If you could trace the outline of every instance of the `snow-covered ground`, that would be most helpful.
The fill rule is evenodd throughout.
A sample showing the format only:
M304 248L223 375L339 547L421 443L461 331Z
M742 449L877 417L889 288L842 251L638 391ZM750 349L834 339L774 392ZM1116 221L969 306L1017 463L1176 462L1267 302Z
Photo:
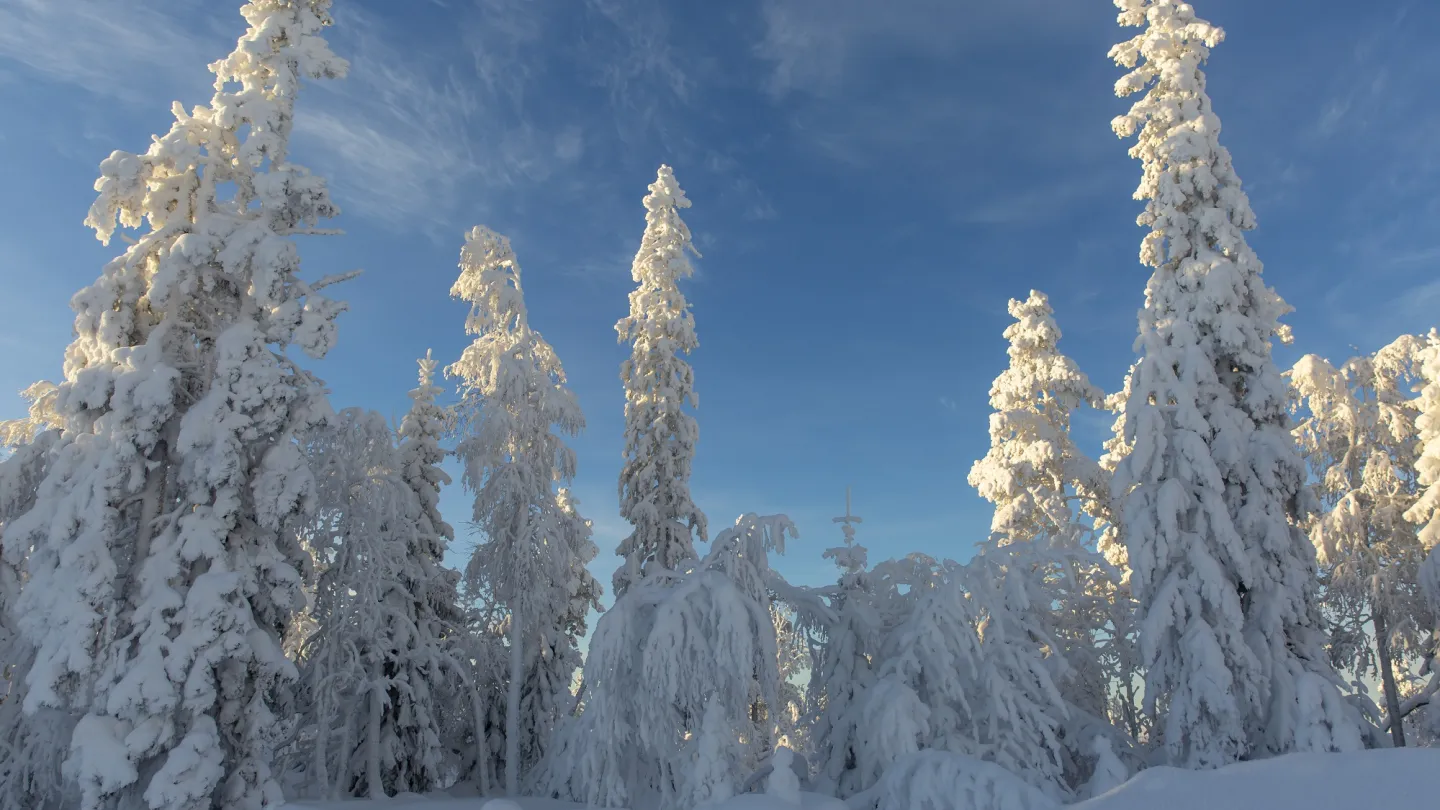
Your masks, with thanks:
M1360 808L1420 808L1440 803L1432 776L1440 771L1440 749L1393 749L1344 754L1296 754L1274 759L1242 763L1211 771L1189 771L1166 767L1146 770L1111 792L1074 806L1073 810L1302 810L1356 810Z
M517 802L501 799L432 797L419 797L414 795L385 801L351 800L332 802L307 802L291 803L286 806L294 810L359 810L372 805L385 810L518 810L577 810L581 805L546 799L522 799ZM781 802L774 797L758 794L747 794L732 799L708 810L845 810L846 806L843 802L827 797L814 794L802 794L802 803L799 807Z
M1402 749L1343 754L1302 754L1234 765L1214 771L1190 771L1163 767L1148 770L1107 794L1073 806L1072 810L1351 810L1359 808L1418 808L1435 805L1438 796L1431 776L1440 771L1440 749ZM503 799L408 797L377 803L386 810L515 810L516 806ZM718 806L713 810L797 810L767 795L745 795ZM368 803L362 799L342 802L301 803L289 805L297 810L359 810ZM523 799L518 804L519 810L569 810L580 806L551 800ZM832 799L806 794L802 810L841 810L845 805ZM936 807L922 810L989 810L985 808ZM923 808L886 808L882 810L919 810Z
M570 803L545 799L522 799L517 803L506 799L464 798L453 798L441 796L424 797L408 794L394 799L376 801L365 799L358 799L324 802L291 802L285 806L293 810L361 810L370 806L386 810L484 810L548 810L570 810L581 806Z

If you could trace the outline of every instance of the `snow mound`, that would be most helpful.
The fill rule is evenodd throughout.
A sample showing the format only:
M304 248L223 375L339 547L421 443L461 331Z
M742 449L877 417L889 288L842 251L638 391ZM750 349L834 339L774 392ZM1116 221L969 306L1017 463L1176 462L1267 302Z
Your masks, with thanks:
M286 803L287 810L593 810L587 806L556 800L525 797L515 800L500 798L487 799L480 797L453 797L437 794L420 798L411 793L386 800L348 799L333 801L302 801ZM704 805L704 810L847 810L846 802L817 794L801 792L799 804L789 803L784 799L761 794L744 794L719 803Z
M1011 772L993 763L965 755L937 750L925 750L897 758L887 769L877 785L861 797L852 797L848 803L851 807L878 810L1059 810L1059 804Z
M1241 763L1211 771L1190 771L1166 767L1149 768L1122 785L1093 799L1071 806L1075 810L1200 810L1283 810L1288 807L1309 810L1351 810L1369 807L1431 807L1435 801L1434 783L1423 776L1440 771L1440 749L1390 749L1341 754L1296 754L1265 760Z
M800 792L798 804L791 802L787 797L762 794L742 794L731 798L723 802L703 806L705 810L798 810L847 810L846 802L820 794Z
M304 800L288 802L285 806L286 810L586 810L585 806L556 800L524 797L517 800L503 798L455 797L439 793L422 796L406 793L388 799L376 800L357 798L323 801ZM845 810L843 804L834 810ZM826 806L817 810L832 810Z

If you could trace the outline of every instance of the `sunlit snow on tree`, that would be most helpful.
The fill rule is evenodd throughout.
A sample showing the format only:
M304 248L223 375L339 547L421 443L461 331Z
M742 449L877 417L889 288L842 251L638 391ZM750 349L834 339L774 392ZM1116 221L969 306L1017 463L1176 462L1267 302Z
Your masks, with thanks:
M1121 24L1145 29L1109 52L1129 73L1116 83L1117 95L1141 97L1112 123L1117 136L1138 138L1129 153L1142 163L1142 181L1134 196L1147 203L1137 222L1148 229L1139 258L1152 269L1136 345L1142 356L1129 378L1122 441L1131 448L1116 468L1114 487L1122 508L1133 590L1141 612L1140 638L1146 666L1146 706L1164 719L1156 726L1172 763L1188 767L1216 767L1249 756L1311 750L1353 750L1361 746L1359 717L1339 695L1337 677L1324 657L1322 626L1315 598L1315 553L1297 525L1303 516L1304 464L1289 435L1286 386L1271 357L1271 340L1289 335L1278 320L1289 308L1261 279L1261 264L1243 235L1255 226L1254 214L1219 137L1220 123L1211 107L1201 66L1224 33L1177 0L1115 0Z
M300 279L294 236L337 214L322 180L287 160L300 80L338 77L347 69L320 36L328 21L328 0L258 0L241 8L250 27L231 55L213 64L217 91L206 106L172 108L177 121L142 154L115 152L103 162L87 224L107 243L119 226L138 230L129 248L72 300L76 325L53 406L64 429L33 507L6 526L6 541L31 546L27 583L15 607L38 652L27 676L26 710L58 707L79 716L66 769L80 787L82 807L255 808L283 802L270 762L290 720L276 712L297 675L279 646L292 612L301 606L301 573L308 560L285 526L312 506L315 485L294 438L329 410L320 384L286 352L291 347L320 358L332 347L340 306Z

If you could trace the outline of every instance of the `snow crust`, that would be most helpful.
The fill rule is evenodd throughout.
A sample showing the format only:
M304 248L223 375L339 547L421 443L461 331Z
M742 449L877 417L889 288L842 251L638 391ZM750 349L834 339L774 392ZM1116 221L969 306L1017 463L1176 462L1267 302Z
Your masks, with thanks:
M376 810L475 810L581 810L585 805L551 799L523 798L515 800L498 798L490 799L477 797L457 798L437 795L420 797L409 795L378 802L362 799L321 802L300 802L285 805L291 810L361 810L372 807ZM847 810L846 802L816 793L800 793L799 804L788 803L784 798L763 794L745 794L731 798L721 803L706 805L704 810Z
M1077 810L1279 810L1298 807L1307 810L1352 810L1363 807L1431 807L1435 799L1433 782L1413 776L1440 770L1440 750L1410 748L1375 750L1344 754L1306 753L1241 763L1210 771L1191 771L1168 767L1151 768L1104 794L1068 807ZM438 797L398 798L381 803L385 810L513 810L506 800ZM709 806L705 810L794 810L797 806L779 797L761 794L746 794ZM800 795L802 810L844 810L846 803L810 792ZM516 803L521 810L569 810L583 805L544 799L521 799ZM364 800L336 802L295 803L288 806L297 810L358 810ZM939 805L923 810L951 810L951 806ZM956 803L954 810L971 807Z
M1440 750L1409 748L1373 750L1342 754L1312 753L1294 754L1264 760L1239 763L1211 771L1189 771L1165 766L1149 769L1110 792L1073 806L1074 810L1212 810L1280 810L1287 807L1308 810L1352 810L1362 808L1434 806L1435 797L1434 783L1414 776L1440 770Z

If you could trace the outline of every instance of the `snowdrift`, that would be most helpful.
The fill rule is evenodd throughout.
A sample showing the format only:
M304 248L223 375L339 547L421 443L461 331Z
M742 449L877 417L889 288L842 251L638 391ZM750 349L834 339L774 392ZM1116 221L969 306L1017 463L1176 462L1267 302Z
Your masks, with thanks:
M292 802L285 806L291 810L518 810L586 810L584 805L545 799L520 798L516 803L505 799L455 798L443 796L420 796L408 795L376 803L366 799L355 799L338 801ZM760 794L746 794L706 808L706 810L846 810L845 802L811 793L803 793L800 805L788 804L773 797Z
M1352 810L1369 807L1400 808L1433 806L1435 797L1432 775L1440 771L1440 749L1398 749L1345 754L1302 754L1234 765L1214 771L1189 771L1166 767L1150 769L1104 795L1070 806L1068 810L1320 810ZM381 807L385 810L513 810L514 806L503 800L437 797L401 797L377 804L362 800L338 802L299 802L288 805L296 810L359 810L364 807ZM801 809L762 795L745 795L718 806L717 810L841 810L844 803L806 793ZM565 810L581 806L549 800L523 799L518 804L522 810ZM983 807L888 808L884 810L991 810Z
M1344 754L1299 754L1233 765L1214 771L1189 771L1165 767L1146 770L1112 791L1070 808L1074 810L1291 810L1354 810L1358 808L1396 808L1433 806L1437 800L1432 776L1440 770L1440 749L1393 749Z

